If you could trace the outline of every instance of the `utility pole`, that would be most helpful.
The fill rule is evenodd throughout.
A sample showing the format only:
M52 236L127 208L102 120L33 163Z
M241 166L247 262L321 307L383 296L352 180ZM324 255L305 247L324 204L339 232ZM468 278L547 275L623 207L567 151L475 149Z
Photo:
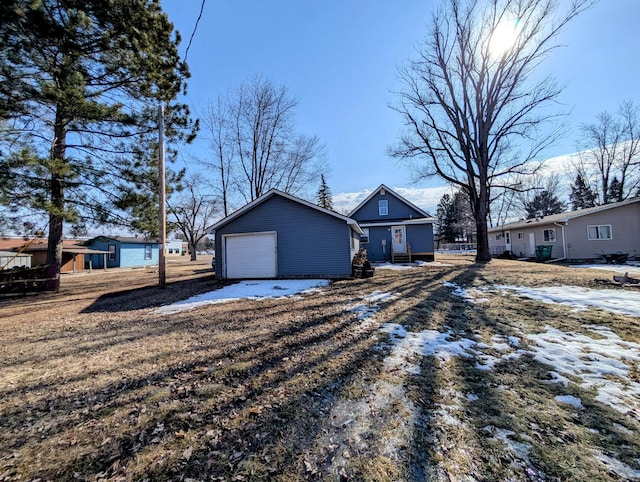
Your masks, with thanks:
M159 147L158 145L159 159L159 268L158 272L159 276L159 289L165 289L166 283L165 260L166 236L166 211L165 160L164 137L164 119L163 106L160 106L158 112Z

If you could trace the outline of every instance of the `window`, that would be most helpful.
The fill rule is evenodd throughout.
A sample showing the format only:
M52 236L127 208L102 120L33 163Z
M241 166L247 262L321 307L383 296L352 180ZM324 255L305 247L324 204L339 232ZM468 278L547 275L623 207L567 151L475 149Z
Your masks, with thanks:
M152 259L152 246L150 245L145 245L145 249L144 258L145 260L149 260Z
M360 242L363 243L368 243L369 241L369 228L362 228L363 233L360 237Z
M555 233L555 229L545 229L543 232L543 238L545 242L555 242L556 238Z
M595 225L587 227L588 240L607 240L612 239L612 232L611 225Z
M379 211L379 215L383 216L388 215L388 201L386 200L380 200L378 201Z
M511 244L510 236L510 232L506 232L505 235L505 243L507 244Z
M496 234L495 238L496 240L497 241L501 239L502 235L500 234Z
M112 244L108 245L108 253L109 251L108 258L111 262L112 261L116 260L116 246L115 244Z
M522 232L518 232L517 235L517 239L521 240L524 239L524 233Z

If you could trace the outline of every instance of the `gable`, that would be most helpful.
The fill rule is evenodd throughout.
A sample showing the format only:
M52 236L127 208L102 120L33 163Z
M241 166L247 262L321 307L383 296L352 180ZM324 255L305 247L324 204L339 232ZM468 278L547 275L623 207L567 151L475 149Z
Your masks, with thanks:
M391 222L395 221L425 218L429 216L423 211L382 184L358 206L350 213L350 217L354 218L359 222Z

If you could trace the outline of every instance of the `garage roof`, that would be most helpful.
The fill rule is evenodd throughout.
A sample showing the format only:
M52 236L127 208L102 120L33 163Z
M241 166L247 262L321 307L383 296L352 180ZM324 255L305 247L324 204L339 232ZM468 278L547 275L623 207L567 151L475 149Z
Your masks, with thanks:
M210 229L209 233L214 234L216 230L220 228L250 210L274 196L278 195L316 210L344 221L350 226L352 230L361 235L363 232L356 220L338 213L334 211L323 208L310 202L275 189L272 189L266 193L228 216L217 223Z

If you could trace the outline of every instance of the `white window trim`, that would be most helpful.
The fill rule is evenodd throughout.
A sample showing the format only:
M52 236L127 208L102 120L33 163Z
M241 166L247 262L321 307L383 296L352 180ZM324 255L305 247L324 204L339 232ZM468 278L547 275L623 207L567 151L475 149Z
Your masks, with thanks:
M380 200L378 201L378 205L379 215L382 216L387 216L388 214L388 200Z
M551 243L555 243L557 239L556 231L555 228L549 228L543 230L543 242ZM545 237L545 233L549 232L553 232L553 239L549 239L549 238L548 234Z
M369 228L362 228L363 233L360 237L360 243L365 244L369 243Z
M522 240L520 239L524 239L524 232L518 232L517 235L517 239Z
M109 261L113 261L116 260L116 245L114 244L109 244L108 247L108 259Z
M144 258L145 260L149 260L153 259L153 249L151 245L145 245L144 252Z
M589 240L600 241L605 241L612 240L613 236L612 230L612 226L609 224L603 224L601 225L587 225L587 239ZM602 227L608 227L610 237L606 238L600 237L600 232ZM596 228L597 232L597 237L594 238L590 237L590 228Z

